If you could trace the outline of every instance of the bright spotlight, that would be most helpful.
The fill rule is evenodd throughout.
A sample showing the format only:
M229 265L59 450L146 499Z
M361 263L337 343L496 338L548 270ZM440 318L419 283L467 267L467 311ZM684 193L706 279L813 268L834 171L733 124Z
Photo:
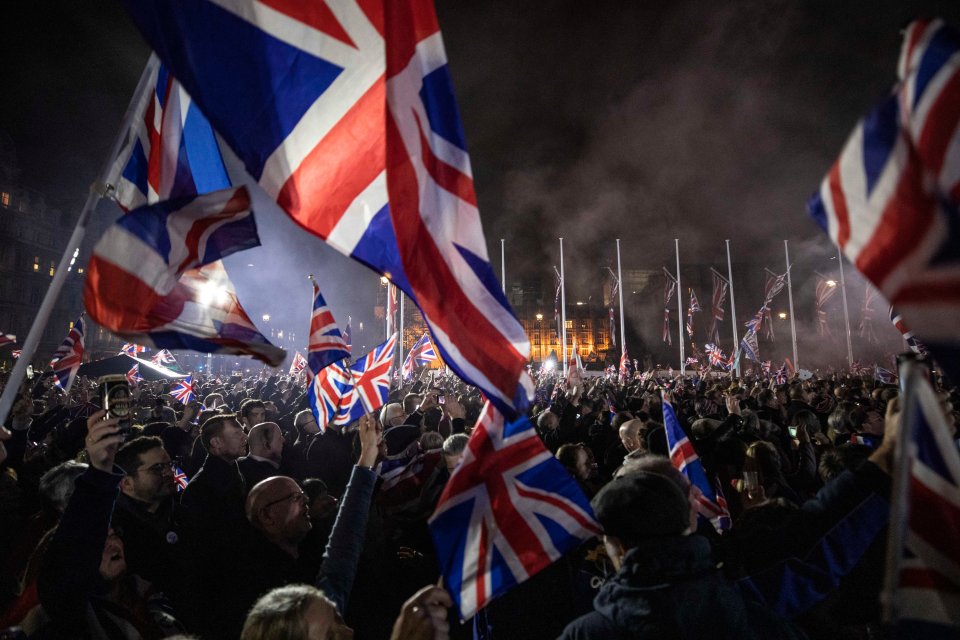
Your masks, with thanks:
M827 286L831 287L835 287L837 285L836 281L832 280L827 280L826 282Z
M556 363L554 360L550 359L548 360L547 360L543 363L542 368L547 371L551 371L555 369Z
M228 293L225 287L213 281L207 281L200 286L199 293L199 301L201 305L210 306L216 303L224 303L228 298Z

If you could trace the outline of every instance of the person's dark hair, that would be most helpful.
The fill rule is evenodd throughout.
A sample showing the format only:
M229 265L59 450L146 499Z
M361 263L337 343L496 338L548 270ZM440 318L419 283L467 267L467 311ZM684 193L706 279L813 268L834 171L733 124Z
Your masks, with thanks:
M254 409L259 409L266 410L264 402L257 399L249 398L240 403L240 416L243 418L248 418Z
M442 410L438 407L432 407L423 413L422 427L424 431L438 431L440 421L442 417Z
M143 425L143 434L147 436L158 436L171 424L165 421L153 421Z
M302 483L302 489L311 503L319 497L328 493L328 488L326 484L322 479L312 477L305 479Z
M231 413L218 415L208 419L202 424L200 432L200 440L205 450L209 453L211 448L211 442L213 438L221 436L225 428L227 422L237 422L237 415Z
M825 483L830 481L840 475L846 470L854 470L871 455L871 450L868 446L859 444L845 443L834 449L828 450L821 455L818 470L821 480Z
M621 425L635 417L631 412L627 411L620 411L616 413L611 421L611 426L614 430L618 430Z
M114 460L115 464L123 470L126 475L131 475L138 469L141 463L141 455L152 449L163 447L163 442L160 437L154 436L142 436L134 439L129 440L121 446L117 452Z
M808 435L812 436L821 432L821 424L816 414L808 410L799 410L794 416L794 420L795 424L804 426L805 429Z
M760 406L766 406L775 396L773 391L769 389L764 389L757 395L757 401Z
M574 444L568 443L559 447L556 453L556 458L571 474L575 475L577 462L578 452L585 447L580 444Z
M69 460L55 466L44 473L39 482L39 492L43 508L52 513L62 513L65 509L74 490L76 478L88 468L87 464Z
M619 538L627 550L646 544L656 544L652 539L683 534L690 525L688 499L672 480L660 474L638 471L612 480L600 490L591 502L595 514L606 534Z
M647 423L646 428L642 429L639 434L646 452L659 455L669 455L669 450L667 442L665 429L663 425L659 423L651 423Z
M851 402L840 402L828 418L828 427L831 432L831 436L838 434L858 432L863 422L864 414L857 405Z

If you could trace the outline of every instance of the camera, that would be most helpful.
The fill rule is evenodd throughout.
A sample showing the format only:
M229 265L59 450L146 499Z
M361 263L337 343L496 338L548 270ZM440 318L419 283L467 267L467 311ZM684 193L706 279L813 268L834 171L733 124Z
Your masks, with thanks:
M107 418L119 418L118 426L120 434L128 434L132 426L133 400L129 382L125 375L108 375L100 378L98 382L101 405L107 414Z

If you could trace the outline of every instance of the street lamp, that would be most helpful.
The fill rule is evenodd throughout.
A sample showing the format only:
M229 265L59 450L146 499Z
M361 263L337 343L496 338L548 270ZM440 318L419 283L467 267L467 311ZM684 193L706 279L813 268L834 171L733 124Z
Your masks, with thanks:
M383 276L381 276L380 279L380 283L383 285L387 285L389 281L387 277Z
M265 322L269 322L271 317L270 314L266 314L266 313L262 315L262 320Z
M826 282L827 286L831 287L835 287L837 285L836 281L832 280L827 280Z
M542 313L538 313L535 315L536 319L536 320L540 321L543 319L543 315Z
M778 317L782 320L785 320L787 317L787 313L782 311L778 313Z

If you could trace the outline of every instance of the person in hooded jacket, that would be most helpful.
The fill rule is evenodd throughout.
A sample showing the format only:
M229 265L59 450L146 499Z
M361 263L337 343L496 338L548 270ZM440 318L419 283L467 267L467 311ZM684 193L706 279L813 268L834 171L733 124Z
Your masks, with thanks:
M675 483L660 474L638 471L612 480L593 498L592 505L597 518L604 528L604 544L617 572L600 590L594 601L594 610L572 621L560 636L562 640L629 640L704 638L718 639L803 638L791 625L768 610L746 601L731 582L722 575L712 559L709 541L698 535L690 535L689 502Z

